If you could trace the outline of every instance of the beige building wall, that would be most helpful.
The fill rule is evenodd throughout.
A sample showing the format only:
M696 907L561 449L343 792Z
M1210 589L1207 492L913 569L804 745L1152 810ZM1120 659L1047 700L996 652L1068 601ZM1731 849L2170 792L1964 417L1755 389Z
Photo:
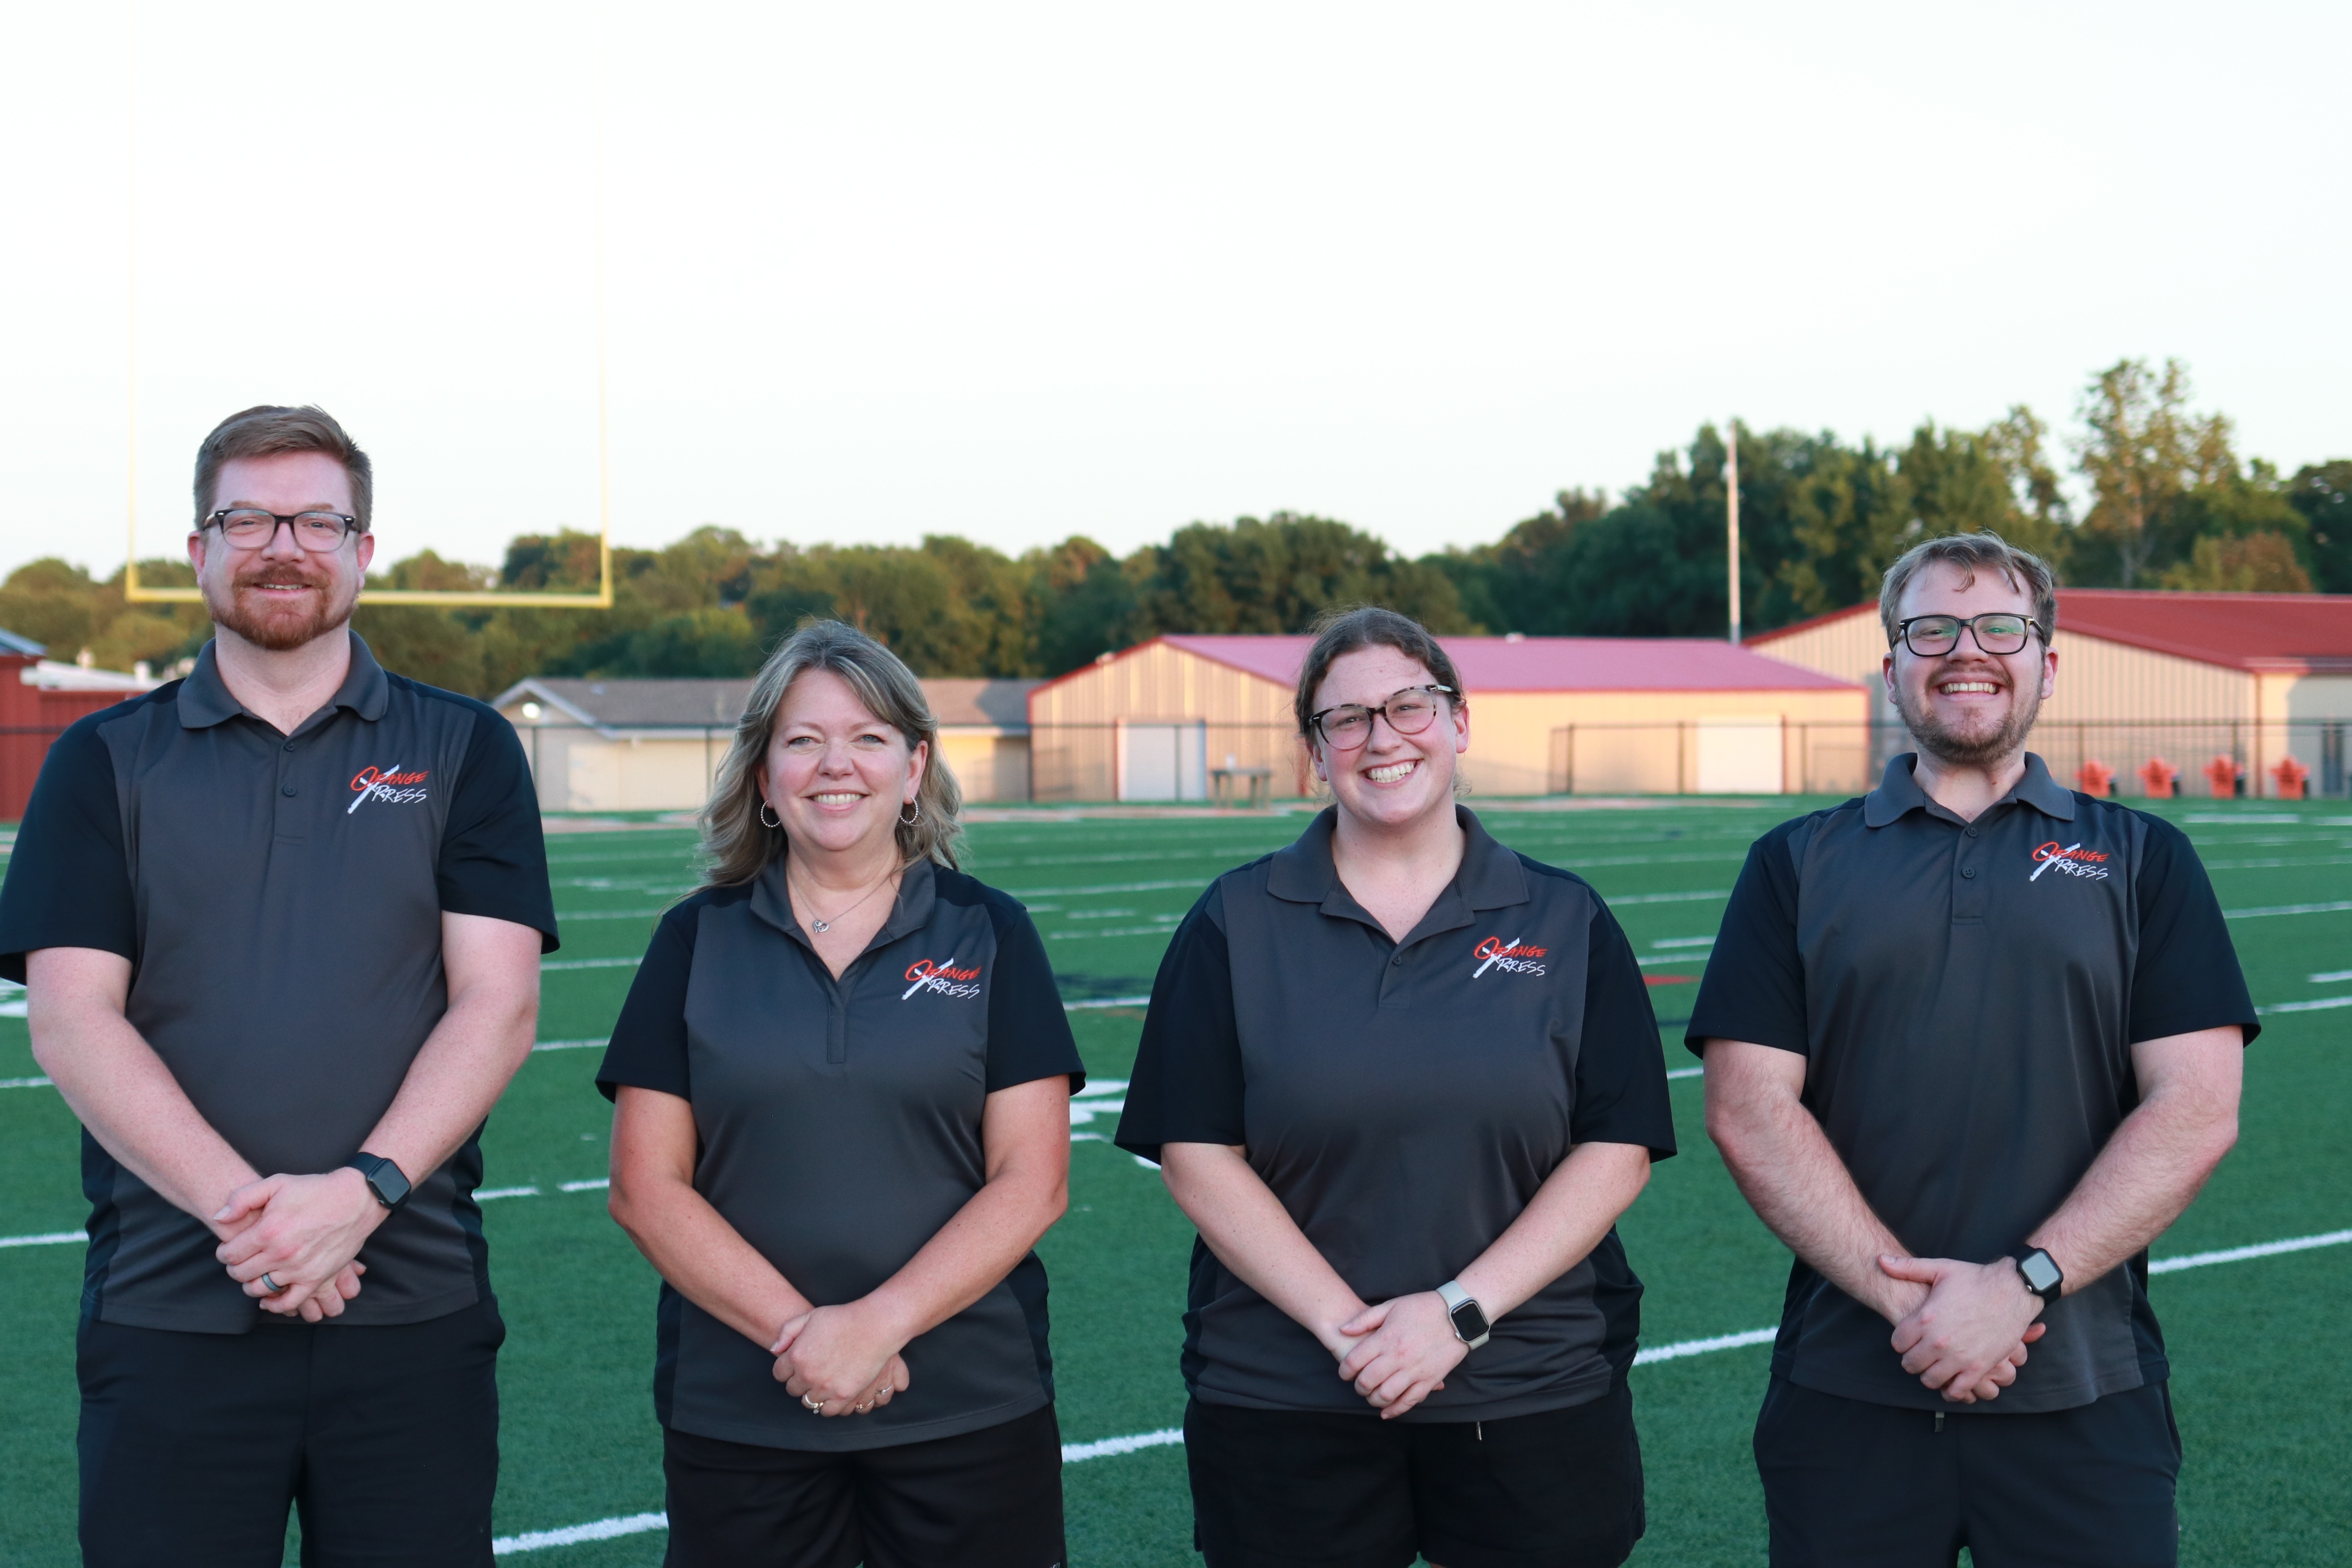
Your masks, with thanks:
M1030 792L1029 738L1005 735L990 729L943 727L940 736L940 755L954 775L967 803L1026 802Z
M1586 693L1472 692L1472 744L1463 772L1473 793L1498 796L1557 793L1686 793L1701 787L1701 729L1713 721L1746 731L1775 729L1781 761L1776 790L1852 791L1866 777L1868 692L1856 690ZM1275 796L1294 799L1312 794L1313 780L1294 731L1288 688L1160 643L1043 688L1031 699L1034 798L1044 802L1117 799L1118 731L1125 724L1205 722L1207 767L1270 768Z
M1290 688L1157 641L1040 689L1030 699L1033 797L1039 801L1100 801L1119 798L1118 731L1122 725L1205 721L1206 768L1269 769L1274 795L1291 798L1307 795L1312 775L1305 772L1290 710Z

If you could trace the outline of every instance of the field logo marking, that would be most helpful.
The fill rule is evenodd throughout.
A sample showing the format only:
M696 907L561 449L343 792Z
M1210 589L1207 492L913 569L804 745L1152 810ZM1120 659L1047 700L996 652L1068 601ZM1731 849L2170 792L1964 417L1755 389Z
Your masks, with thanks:
M380 769L372 765L362 770L352 781L350 787L360 793L346 811L347 816L355 813L359 806L373 798L391 803L420 803L427 799L425 783L429 776L429 769L402 773L399 763L394 763L390 769Z
M1496 966L1506 973L1527 973L1540 977L1546 974L1545 965L1532 961L1546 957L1548 948L1524 945L1523 939L1516 936L1507 943L1497 937L1490 936L1477 943L1473 956L1483 961L1474 972L1474 980Z
M2081 842L2062 848L2053 840L2036 847L2032 852L2032 858L2038 863L2028 882L2038 880L2042 874L2054 866L2070 876L2103 880L2109 875L2102 864L2110 858L2106 853L2084 850Z
M905 971L905 977L911 983L902 995L902 1002L911 998L917 992L928 989L953 998L973 998L981 995L982 988L977 982L982 971L977 965L965 969L956 969L953 956L941 964L929 960L918 960Z

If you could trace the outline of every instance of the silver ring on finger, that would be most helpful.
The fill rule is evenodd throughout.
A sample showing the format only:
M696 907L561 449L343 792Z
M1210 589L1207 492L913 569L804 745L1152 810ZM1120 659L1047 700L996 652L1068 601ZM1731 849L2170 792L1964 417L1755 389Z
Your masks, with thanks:
M266 1293L273 1296L283 1292L288 1287L275 1282L273 1276L270 1272L266 1271L259 1279Z
M800 1402L803 1407L812 1413L821 1413L825 1402L821 1398L814 1398L811 1394L803 1394Z

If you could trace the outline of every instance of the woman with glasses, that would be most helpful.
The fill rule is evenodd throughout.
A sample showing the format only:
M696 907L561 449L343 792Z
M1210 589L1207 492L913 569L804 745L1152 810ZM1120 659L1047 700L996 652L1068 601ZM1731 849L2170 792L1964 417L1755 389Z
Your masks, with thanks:
M1117 1142L1162 1166L1167 1187L1198 1228L1181 1366L1191 1396L1184 1428L1199 1544L1211 1568L1402 1568L1420 1555L1441 1568L1563 1568L1621 1563L1643 1530L1641 1470L1627 1387L1640 1291L1612 1226L1675 1141L1655 1022L1628 941L1583 880L1503 848L1454 798L1458 759L1470 746L1469 708L1452 660L1423 626L1386 609L1361 608L1326 624L1304 660L1294 701L1299 732L1333 800L1293 845L1215 880L1176 932L1156 982Z
M1084 1075L1038 933L1018 903L955 869L959 789L937 756L938 728L913 674L880 644L845 625L819 622L788 638L759 674L702 820L708 885L663 917L611 1038L598 1083L614 1101L611 1212L662 1276L654 1392L666 1447L670 1565L1057 1568L1066 1556L1043 1266L1031 1248L1066 1207L1070 1095Z

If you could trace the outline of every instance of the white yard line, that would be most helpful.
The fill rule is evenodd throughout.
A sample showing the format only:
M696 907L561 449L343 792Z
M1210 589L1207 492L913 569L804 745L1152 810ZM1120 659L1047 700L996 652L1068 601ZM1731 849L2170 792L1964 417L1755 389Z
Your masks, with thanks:
M2352 1007L2352 995L2273 1005L2255 1008L2258 1015L2269 1015L2306 1012Z
M2223 916L2228 920L2296 915L2352 910L2352 899L2326 902L2260 907L2222 910Z

